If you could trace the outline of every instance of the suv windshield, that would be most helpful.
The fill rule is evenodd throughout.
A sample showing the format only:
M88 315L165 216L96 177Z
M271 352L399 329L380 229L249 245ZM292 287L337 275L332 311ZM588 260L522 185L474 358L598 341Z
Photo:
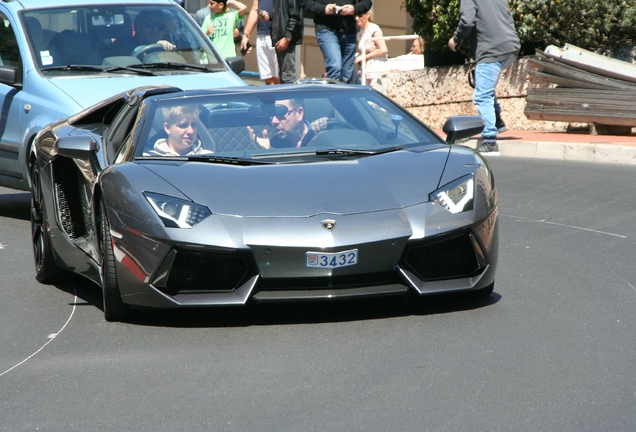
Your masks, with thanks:
M75 73L95 73L103 70L116 71L141 69L151 67L156 71L158 64L187 70L189 66L214 70L226 68L224 63L213 50L211 42L207 40L183 8L176 6L128 6L115 3L86 7L65 7L30 10L22 15L36 66L46 75ZM80 68L76 66L91 66Z
M367 89L355 90L320 86L314 89L281 90L276 92L239 92L229 95L209 94L184 97L180 92L178 98L163 98L149 101L136 153L136 157L190 156L203 156L247 158L269 160L303 154L339 157L361 157L402 149L432 145L444 145L438 136L403 109L378 93Z

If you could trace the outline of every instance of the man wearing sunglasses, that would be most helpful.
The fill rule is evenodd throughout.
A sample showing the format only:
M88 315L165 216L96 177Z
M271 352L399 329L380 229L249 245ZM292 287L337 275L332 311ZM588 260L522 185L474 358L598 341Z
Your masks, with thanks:
M304 118L304 106L301 100L297 99L290 99L286 100L281 100L275 104L283 106L288 109L285 114L273 116L270 121L272 128L270 140L270 145L275 148L286 147L301 147L303 139L309 130L309 126Z
M275 102L277 114L270 117L271 132L265 129L260 137L255 134L252 128L248 127L248 132L253 143L259 147L267 149L272 148L294 148L305 147L314 138L317 133L326 129L328 118L325 117L317 119L310 124L305 118L305 113L304 102L300 99L288 99Z

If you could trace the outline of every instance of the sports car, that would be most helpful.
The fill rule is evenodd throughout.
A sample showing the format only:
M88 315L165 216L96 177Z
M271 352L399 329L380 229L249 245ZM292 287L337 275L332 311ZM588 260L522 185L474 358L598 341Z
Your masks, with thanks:
M444 125L445 140L399 105L369 87L350 85L291 84L278 86L244 87L185 91L169 86L140 87L113 97L75 115L47 126L36 137L36 159L32 167L32 232L36 278L43 283L53 283L73 271L101 286L106 321L129 320L138 308L175 308L247 305L251 303L358 298L399 295L413 297L450 292L483 297L493 292L498 252L498 195L489 163L473 150L455 142L479 133L484 125L477 116L450 117Z

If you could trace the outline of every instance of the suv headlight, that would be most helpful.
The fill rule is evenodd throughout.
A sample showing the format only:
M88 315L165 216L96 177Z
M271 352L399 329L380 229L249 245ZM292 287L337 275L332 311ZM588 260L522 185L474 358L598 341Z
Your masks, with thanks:
M211 215L211 211L206 207L193 202L155 193L145 192L143 194L162 221L166 227L191 228Z
M429 199L432 203L440 206L454 214L472 210L474 209L474 203L475 185L474 176L471 174L462 177L446 185L434 192L430 194Z

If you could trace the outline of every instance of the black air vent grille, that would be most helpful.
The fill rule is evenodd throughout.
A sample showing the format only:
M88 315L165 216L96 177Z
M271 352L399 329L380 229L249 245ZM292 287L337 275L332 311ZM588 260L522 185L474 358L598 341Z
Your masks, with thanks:
M176 254L166 288L161 289L170 294L193 292L231 292L239 286L247 279L249 272L249 265L246 258L240 255L186 251L180 250Z
M406 266L421 279L425 281L450 279L474 276L484 269L480 267L471 233L465 233L457 236L442 238L422 244L409 246L405 256Z

